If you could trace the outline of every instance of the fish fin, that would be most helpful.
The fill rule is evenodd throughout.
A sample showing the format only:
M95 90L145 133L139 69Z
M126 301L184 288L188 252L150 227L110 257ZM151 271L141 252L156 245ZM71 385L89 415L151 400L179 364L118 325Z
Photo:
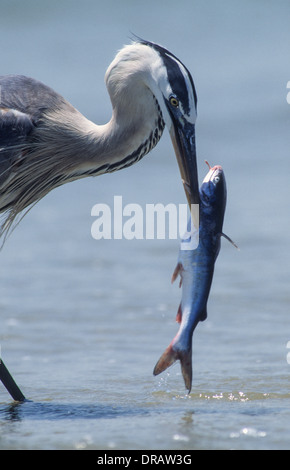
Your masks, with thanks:
M164 371L174 363L175 361L180 360L182 373L186 389L188 390L188 394L190 393L192 384L192 350L191 346L188 350L184 351L174 349L174 345L171 343L166 349L156 364L153 373L155 375L157 375Z
M239 250L239 248L236 244L230 237L223 233L221 233L221 237L222 236L230 242L233 246Z
M179 261L176 266L172 275L171 282L172 284L175 281L178 276L182 272L183 268L182 264ZM180 281L179 287L181 287L182 282L182 278Z
M181 323L182 318L182 314L181 303L180 303L177 313L176 317L176 321L177 323Z
M207 319L207 308L205 307L203 311L201 313L200 317L200 321L203 321Z

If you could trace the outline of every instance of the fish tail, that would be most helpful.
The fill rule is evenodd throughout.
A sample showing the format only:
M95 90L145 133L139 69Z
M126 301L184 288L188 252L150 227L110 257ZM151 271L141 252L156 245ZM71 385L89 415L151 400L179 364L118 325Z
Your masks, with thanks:
M182 373L184 380L186 389L188 390L188 393L190 393L192 384L192 350L191 346L188 350L179 350L174 348L174 344L171 343L166 349L156 364L153 373L154 375L158 375L172 365L175 361L180 360Z

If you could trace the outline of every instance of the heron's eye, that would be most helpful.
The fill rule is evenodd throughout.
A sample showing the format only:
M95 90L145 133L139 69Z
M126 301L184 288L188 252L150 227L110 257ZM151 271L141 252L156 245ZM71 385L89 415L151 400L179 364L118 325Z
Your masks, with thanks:
M179 102L177 98L172 96L170 99L170 103L172 106L177 108L179 106Z

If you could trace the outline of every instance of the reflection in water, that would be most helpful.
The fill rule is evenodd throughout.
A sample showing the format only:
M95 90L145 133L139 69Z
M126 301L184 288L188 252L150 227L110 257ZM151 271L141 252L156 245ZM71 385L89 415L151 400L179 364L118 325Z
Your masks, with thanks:
M26 400L28 401L21 403L14 403L5 407L0 407L0 419L11 421L20 421L25 419L38 420L44 420L85 419L83 420L91 419L96 420L104 418L108 419L122 417L126 416L145 415L149 413L148 409L143 408L137 409L124 406L96 405L91 404L73 403L66 404L56 403L40 403Z
M20 408L23 403L11 403L13 404L7 406L4 408L0 408L0 416L6 420L11 421L17 421L21 419L20 414L21 410Z

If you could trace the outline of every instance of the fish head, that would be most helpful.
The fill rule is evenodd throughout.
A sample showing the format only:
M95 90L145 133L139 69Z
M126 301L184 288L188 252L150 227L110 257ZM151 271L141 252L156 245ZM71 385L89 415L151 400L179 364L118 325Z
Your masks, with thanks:
M213 223L218 226L222 226L225 210L227 193L226 188L226 182L224 172L220 165L216 165L210 168L207 174L204 179L200 188L200 200L202 209L211 219Z

